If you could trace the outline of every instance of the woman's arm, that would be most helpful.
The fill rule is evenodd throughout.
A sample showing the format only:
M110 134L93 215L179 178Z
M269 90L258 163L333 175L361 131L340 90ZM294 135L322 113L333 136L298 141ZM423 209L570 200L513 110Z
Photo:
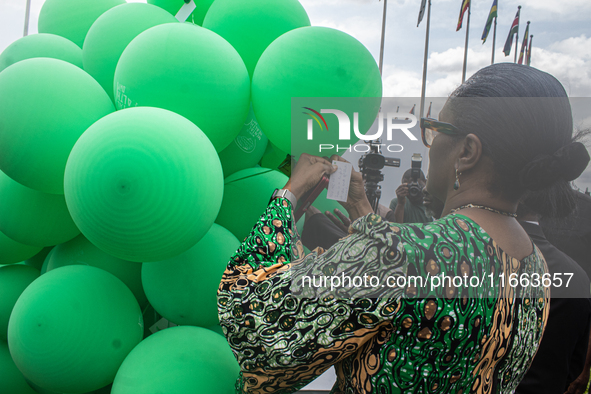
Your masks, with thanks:
M233 257L224 274L218 294L218 304L220 321L230 345L241 367L241 374L237 384L238 392L259 393L291 393L306 385L331 366L356 353L379 332L385 330L396 310L397 298L365 298L361 289L342 287L331 289L330 279L326 286L318 288L312 284L302 283L302 277L330 278L344 275L406 275L406 269L404 252L386 223L377 214L364 217L352 225L355 233L340 241L326 253L319 255L315 252L304 257L296 230L293 228L291 206L287 199L276 199L271 202L250 235Z

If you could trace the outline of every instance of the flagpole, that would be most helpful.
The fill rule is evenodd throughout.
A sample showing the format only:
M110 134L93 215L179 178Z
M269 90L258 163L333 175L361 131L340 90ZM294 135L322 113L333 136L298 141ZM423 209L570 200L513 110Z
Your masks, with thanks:
M470 14L471 16L471 0L468 5L468 16L466 28L465 50L464 55L464 60L462 76L462 83L466 82L465 81L467 64L468 42L469 38Z
M519 34L520 16L520 12L521 6L518 6L518 11L519 15L517 28L515 46L515 50L514 63L517 63L517 56L518 48Z
M382 23L381 44L380 50L379 67L380 75L382 75L383 63L384 46L385 40L386 18L387 8L387 0L384 0L383 17Z
M30 0L27 0L26 5L25 18L24 25L24 29L23 36L27 36L28 34L29 23L30 9Z
M429 34L430 36L430 18L431 4L431 0L428 0L427 19L426 33L425 44L424 58L423 71L422 88L421 92L420 113L419 119L423 117L424 111L424 107L426 91L427 66L428 60Z
M497 17L495 17L494 20L494 28L493 35L492 52L491 65L494 64L494 57L496 38L497 21Z

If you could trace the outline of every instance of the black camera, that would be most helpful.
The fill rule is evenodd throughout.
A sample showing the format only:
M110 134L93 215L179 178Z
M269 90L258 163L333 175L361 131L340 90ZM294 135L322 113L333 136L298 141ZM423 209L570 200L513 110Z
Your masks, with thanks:
M364 179L366 194L371 205L375 212L377 212L380 196L381 198L381 187L379 183L384 180L384 176L381 171L385 166L394 167L400 167L400 159L386 157L380 153L380 140L379 140L367 141L363 141L369 146L369 150L359 159L359 167Z
M410 197L415 197L419 196L422 192L422 187L418 183L418 181L421 177L422 158L421 154L415 153L411 159L411 181L408 187Z

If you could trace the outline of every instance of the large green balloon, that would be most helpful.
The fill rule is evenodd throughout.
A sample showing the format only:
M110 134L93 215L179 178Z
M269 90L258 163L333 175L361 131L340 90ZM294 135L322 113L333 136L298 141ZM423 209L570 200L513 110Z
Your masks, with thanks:
M114 381L111 394L168 393L230 394L235 394L234 385L239 371L239 367L225 338L205 328L189 326L179 326L162 330L150 336L143 341L130 353L121 366Z
M97 80L113 100L113 79L118 60L126 47L137 35L150 28L160 24L178 22L174 17L160 8L152 5L141 3L128 3L113 8L107 11L99 17L89 30L83 45L83 59L84 69Z
M80 232L74 223L67 208L64 196L60 194L48 194L26 187L15 181L0 171L0 231L16 241L27 245L44 246L50 246L65 242L77 236Z
M44 274L28 286L17 301L10 318L8 330L8 341L11 354L17 366L30 381L46 389L63 393L83 393L101 388L113 381L117 370L127 355L142 339L143 325L140 309L131 291L116 277L98 268L86 266L67 266Z
M225 187L222 205L219 212L216 222L227 229L235 235L239 240L243 240L250 232L259 218L264 212L274 190L283 187L288 179L285 175L279 172L265 168L258 167L240 171L225 179Z
M147 299L142 286L141 279L141 265L136 262L126 261L110 255L99 249L87 240L82 234L70 241L56 246L54 251L51 255L46 270L48 272L57 268L69 265L86 265L100 268L112 274L122 281L132 292L141 307L147 305Z
M125 0L46 0L43 5L39 14L38 25L38 31L41 33L49 33L58 35L67 38L82 48L87 33L91 26L99 16L109 9L118 5L125 3Z
M171 322L181 325L191 325L207 327L218 323L217 294L221 276L231 257L241 244L233 234L221 226L214 224L206 235L193 247L186 252L168 260L143 264L141 276L143 285L151 305L164 317Z
M0 263L1 265L18 263L34 256L41 251L42 247L27 245L17 242L13 240L0 231Z
M197 125L209 138L218 152L231 143L239 133L248 114L250 99L250 80L244 63L234 48L220 36L206 29L190 24L170 23L153 27L137 36L127 47L121 56L115 72L114 87L116 104L118 109L136 106L150 106L168 109L185 117Z
M219 210L223 192L223 179L221 166L214 148L198 127L180 115L158 108L138 107L115 112L92 125L77 142L68 160L65 175L66 202L75 222L89 241L107 253L125 260L140 262L158 261L178 255L196 244L212 225Z
M352 125L354 120L353 112L359 112L359 127L362 134L367 131L376 118L381 100L382 88L381 77L376 63L370 52L359 41L345 33L334 29L323 27L305 27L287 32L272 43L259 59L252 80L252 97L255 114L262 128L271 142L281 150L298 156L303 152L318 154L319 143L347 145L354 144L357 140L339 141L337 117L328 113L325 117L329 129L318 130L311 141L307 141L307 119L313 119L302 112L312 113L304 108L298 108L296 112L302 122L293 138L297 139L298 144L292 148L292 119L291 106L292 98L372 97L377 98L360 103L352 100L349 108L331 108L345 111L349 116ZM326 151L322 154L337 153L336 150ZM317 111L329 108L312 108Z
M8 265L0 268L0 342L7 340L7 334L9 318L13 308L17 300L26 287L41 275L38 269L25 265Z
M214 0L194 0L196 7L195 9L188 18L187 21L197 25L202 25L205 16ZM186 4L185 0L148 0L147 2L154 5L158 6L164 9L174 16L176 15L182 6Z
M253 167L260 161L266 150L268 140L259 126L251 106L248 116L240 132L233 142L224 149L219 155L225 178L240 170Z
M216 0L210 8L203 23L203 27L207 28L219 34L234 46L243 59L251 77L254 72L255 67L261 55L270 44L281 35L291 30L301 27L310 26L310 20L305 10L298 0L284 0L280 1L272 0Z
M4 50L0 55L0 71L17 62L30 58L45 57L57 59L65 61L82 68L82 52L80 48L72 42L60 36L52 34L32 34L19 39L15 41Z
M0 393L5 394L37 394L37 392L28 385L24 377L13 361L9 351L7 342L0 340L0 383L1 381Z
M102 117L114 111L114 107L107 94L93 78L78 67L60 60L45 58L35 58L21 61L7 68L0 73L0 144L2 151L0 158L0 169L13 179L28 187L48 193L63 194L64 169L69 154L76 141L89 126Z

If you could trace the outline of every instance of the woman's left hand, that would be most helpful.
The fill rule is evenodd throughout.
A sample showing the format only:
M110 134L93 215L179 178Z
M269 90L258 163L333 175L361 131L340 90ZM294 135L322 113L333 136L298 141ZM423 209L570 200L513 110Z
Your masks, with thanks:
M293 171L291 177L284 188L289 190L295 195L298 200L308 191L314 187L322 178L325 175L329 175L335 172L337 167L333 166L331 162L324 158L303 153Z

